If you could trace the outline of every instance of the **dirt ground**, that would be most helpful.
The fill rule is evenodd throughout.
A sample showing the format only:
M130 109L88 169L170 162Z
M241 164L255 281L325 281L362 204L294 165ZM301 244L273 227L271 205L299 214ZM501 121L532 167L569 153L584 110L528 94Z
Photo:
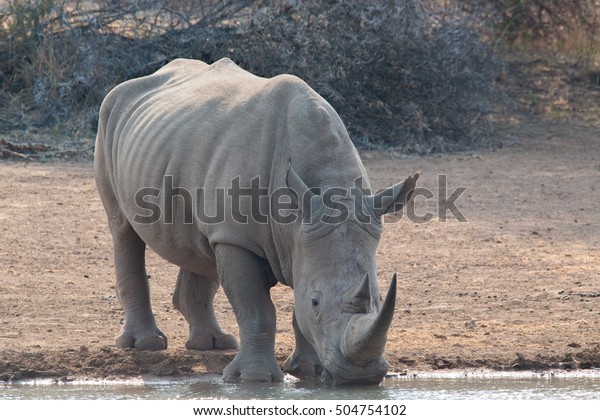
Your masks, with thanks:
M403 157L384 152L362 152L363 159L375 188L386 186L420 169L419 185L433 192L434 198L417 197L414 211L418 217L430 212L436 216L427 223L417 217L388 218L378 252L379 281L386 292L392 273L398 272L397 309L385 352L393 372L444 369L486 368L491 369L573 369L600 368L600 126L591 122L545 119L518 124L502 150L426 157ZM159 325L169 337L169 350L155 353L116 349L114 342L124 316L115 295L111 242L104 213L93 180L91 163L29 163L0 161L0 380L40 377L63 379L86 377L102 378L220 372L235 352L196 352L183 349L188 327L170 302L178 270L150 252L148 260L153 308ZM291 289L278 285L272 291L278 317L276 352L281 363L293 351L291 320L293 304ZM467 190L454 202L466 221L459 221L448 211L445 222L438 212L439 175L447 175L447 197L462 186ZM228 332L238 332L232 311L221 290L216 305L221 323Z

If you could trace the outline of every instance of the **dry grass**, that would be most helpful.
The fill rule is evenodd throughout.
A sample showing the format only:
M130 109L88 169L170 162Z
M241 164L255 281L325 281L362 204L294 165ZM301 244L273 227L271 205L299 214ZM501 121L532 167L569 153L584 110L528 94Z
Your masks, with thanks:
M559 55L567 58L580 68L584 76L600 70L600 0L594 0L460 0L460 4L469 13L477 15L482 19L493 23L497 36L511 48L525 48L535 52L543 51L548 55Z

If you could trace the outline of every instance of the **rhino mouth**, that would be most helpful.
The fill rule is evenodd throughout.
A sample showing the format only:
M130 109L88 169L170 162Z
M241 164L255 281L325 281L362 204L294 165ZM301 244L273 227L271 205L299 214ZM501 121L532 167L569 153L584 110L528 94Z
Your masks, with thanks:
M358 366L345 360L342 364L326 363L321 376L321 381L327 385L334 386L361 385L379 385L387 373L389 364L382 356L379 360L364 366Z
M358 313L353 315L346 326L339 346L329 346L330 352L326 352L323 365L324 369L321 378L326 384L335 385L379 384L386 375L389 365L383 356L388 331L390 327L395 307L396 289L396 275L394 274L384 302L380 310L367 313ZM359 291L368 290L368 277L365 278L366 287L360 286ZM367 294L371 301L370 290Z

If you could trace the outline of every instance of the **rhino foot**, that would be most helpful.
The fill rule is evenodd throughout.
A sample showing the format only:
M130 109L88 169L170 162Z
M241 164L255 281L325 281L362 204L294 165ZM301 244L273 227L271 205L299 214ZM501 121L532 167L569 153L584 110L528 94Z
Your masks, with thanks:
M237 340L233 335L227 334L222 334L218 336L206 333L206 334L197 335L188 339L185 345L186 349L191 350L212 350L214 349L219 350L238 349L238 344Z
M283 371L301 379L320 377L323 371L323 367L318 359L319 358L305 357L295 352L284 362Z
M155 351L165 350L167 347L167 337L161 332L159 331L155 334L150 334L142 336L126 333L121 334L117 339L116 342L117 347L122 348L135 348L140 350Z
M284 377L283 373L275 361L271 364L266 365L252 364L248 366L242 366L238 358L239 354L223 371L223 380L226 382L282 382Z

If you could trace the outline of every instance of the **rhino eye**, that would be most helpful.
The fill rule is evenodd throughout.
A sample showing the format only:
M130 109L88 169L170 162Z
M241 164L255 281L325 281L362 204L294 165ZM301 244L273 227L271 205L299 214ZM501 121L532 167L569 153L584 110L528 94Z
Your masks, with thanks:
M316 292L312 293L310 297L311 299L311 306L314 314L317 316L320 314L320 304L322 296L320 292L316 291Z

